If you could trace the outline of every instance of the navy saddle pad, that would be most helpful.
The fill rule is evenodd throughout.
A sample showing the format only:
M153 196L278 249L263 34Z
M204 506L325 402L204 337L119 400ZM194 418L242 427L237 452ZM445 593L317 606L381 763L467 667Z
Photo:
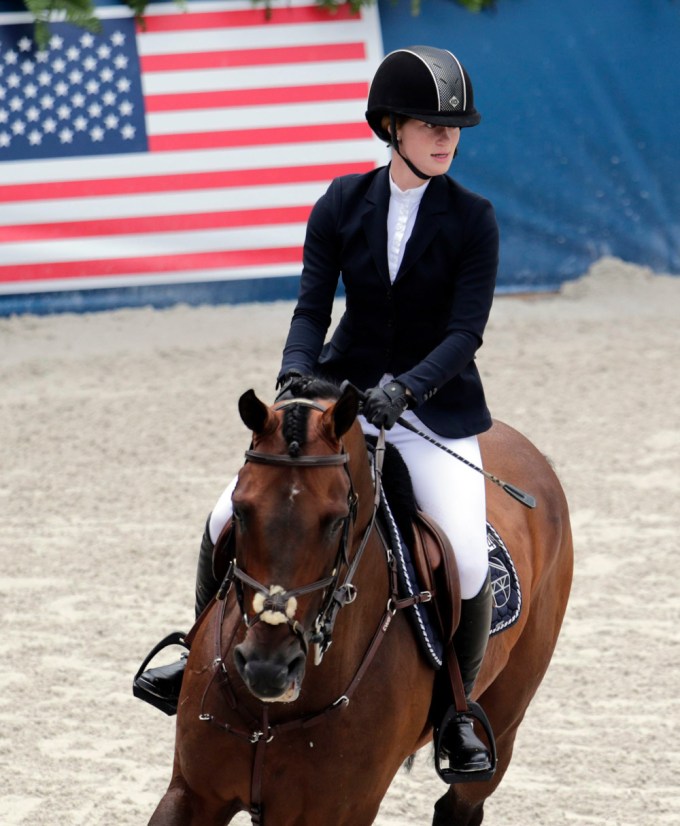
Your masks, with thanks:
M493 600L493 608L490 635L495 635L512 626L519 618L522 601L520 583L510 554L503 541L491 524L487 523L487 541ZM393 552L398 563L399 580L402 597L415 595L422 590L417 578L409 550L402 538L388 504L383 495L381 505L383 521L387 529ZM432 608L429 603L420 603L407 608L417 638L424 655L434 668L440 668L443 661L444 648L437 629L436 621L431 614Z

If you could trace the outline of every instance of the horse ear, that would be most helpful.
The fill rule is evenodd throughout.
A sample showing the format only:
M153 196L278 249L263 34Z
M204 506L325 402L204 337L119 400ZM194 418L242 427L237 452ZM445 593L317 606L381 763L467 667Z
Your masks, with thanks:
M239 412L242 420L247 427L257 435L262 435L265 431L270 429L271 422L270 419L275 418L268 407L257 397L253 389L251 389L242 394L239 400L238 405Z
M336 438L339 439L349 430L355 420L358 413L359 403L359 398L356 389L351 385L348 382L343 389L342 393L334 405L325 412L324 417L328 421L327 416L332 417L332 429Z

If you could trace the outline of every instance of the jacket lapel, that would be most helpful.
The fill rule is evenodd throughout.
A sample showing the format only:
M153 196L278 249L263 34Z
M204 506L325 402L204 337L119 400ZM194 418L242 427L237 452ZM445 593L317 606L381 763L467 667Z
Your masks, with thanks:
M395 281L402 278L419 258L432 241L441 228L443 220L442 216L446 213L448 204L447 187L443 176L432 178L425 192L421 201L412 234L407 243L401 265L397 274Z
M390 192L389 185L389 165L378 172L365 196L366 210L361 218L367 242L378 272L381 278L386 284L390 284L389 272L387 258L387 218Z

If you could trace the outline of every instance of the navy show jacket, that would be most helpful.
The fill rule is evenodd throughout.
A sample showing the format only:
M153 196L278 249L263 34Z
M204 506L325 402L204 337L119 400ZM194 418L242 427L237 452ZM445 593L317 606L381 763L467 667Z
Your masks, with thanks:
M325 375L339 382L346 379L363 389L376 385L387 372L410 389L416 400L415 414L436 433L455 438L480 433L492 425L474 357L482 341L493 298L498 260L498 228L491 202L467 190L446 175L432 178L421 200L415 224L394 283L390 283L387 259L387 217L390 197L389 166L366 173L336 178L314 207L307 226L299 295L284 350L280 376L291 369ZM346 310L329 342L324 344L340 274L345 288Z

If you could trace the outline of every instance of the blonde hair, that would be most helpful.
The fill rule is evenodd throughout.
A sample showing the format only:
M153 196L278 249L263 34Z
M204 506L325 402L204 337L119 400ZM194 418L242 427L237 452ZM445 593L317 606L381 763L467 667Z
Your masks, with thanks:
M388 114L384 114L381 120L381 126L384 131L390 133L391 129L391 116ZM401 128L405 122L410 119L408 117L400 115L395 115L395 122L397 128Z

